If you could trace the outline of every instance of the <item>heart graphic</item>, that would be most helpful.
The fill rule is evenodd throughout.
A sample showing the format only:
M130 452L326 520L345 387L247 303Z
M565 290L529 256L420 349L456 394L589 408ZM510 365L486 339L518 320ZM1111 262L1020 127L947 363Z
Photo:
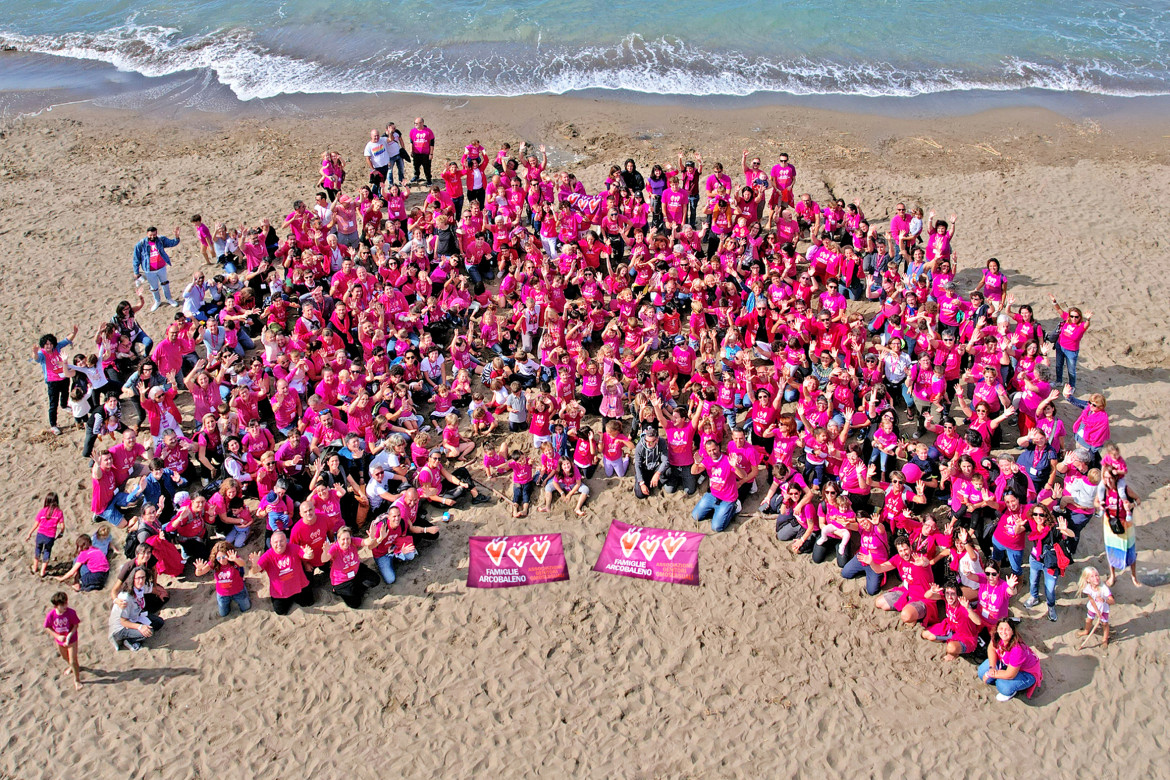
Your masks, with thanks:
M528 550L536 561L540 564L542 564L551 546L551 542L546 539L539 541L535 541L530 544Z
M509 558L515 563L517 567L521 567L527 556L528 550L528 544L523 544L518 546L508 549L507 553Z
M620 542L623 553L625 557L629 558L637 546L638 542L641 537L641 533L632 529L628 529L620 538Z
M505 549L505 542L502 538L488 543L485 548L488 555L494 566L499 566L501 562Z
M648 562L652 560L658 549L661 543L661 539L654 537L641 542L640 549L642 553Z
M678 551L683 545L685 541L685 536L666 537L662 542L663 549L669 560L673 560Z

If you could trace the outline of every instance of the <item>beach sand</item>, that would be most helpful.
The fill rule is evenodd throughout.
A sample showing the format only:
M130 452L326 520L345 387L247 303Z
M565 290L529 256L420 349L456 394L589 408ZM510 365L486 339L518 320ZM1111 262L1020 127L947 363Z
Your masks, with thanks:
M1163 307L1170 298L1170 156L1164 129L1151 122L1072 120L1043 110L1011 109L964 117L907 120L786 108L719 110L562 98L450 101L403 97L357 101L265 120L190 113L165 119L72 105L5 123L0 134L0 262L6 295L0 326L0 382L9 400L0 407L0 468L6 497L0 530L0 777L46 777L500 777L999 776L1012 765L1049 776L1167 776L1167 629L1170 624L1170 487L1170 345ZM55 552L53 570L64 571L76 532L89 532L89 481L78 431L57 438L46 432L44 383L28 356L42 331L65 335L76 321L84 345L120 299L131 298L130 252L147 225L184 227L172 274L176 295L201 262L187 219L198 211L208 223L276 217L313 191L321 151L336 148L350 161L351 181L359 178L368 128L422 114L438 136L439 160L477 136L490 151L502 141L546 143L553 168L569 165L593 190L612 165L632 155L643 169L697 149L735 175L743 148L771 163L783 148L799 169L797 191L859 199L870 218L887 218L898 199L958 215L957 258L968 290L988 256L999 257L1015 294L1051 324L1047 294L1095 312L1082 352L1080 392L1104 391L1135 490L1146 499L1138 513L1138 572L1152 586L1137 590L1120 577L1109 650L1076 650L1085 608L1074 596L1076 574L1087 560L1104 567L1099 520L1087 529L1080 557L1061 585L1057 624L1032 609L1021 630L1044 659L1045 685L1034 700L998 704L967 662L943 664L941 650L872 608L858 581L844 582L831 562L817 567L773 539L771 520L744 515L726 533L706 538L700 552L701 587L670 586L590 572L611 517L690 531L693 499L658 497L635 503L628 484L596 479L585 519L558 501L550 515L514 521L500 504L457 512L440 541L354 612L326 594L315 608L274 616L263 581L248 577L255 610L220 620L208 580L176 585L158 647L115 654L106 638L107 596L87 593L71 598L80 616L85 690L73 692L40 625L56 585L30 577L23 538L47 489L60 492L68 527ZM465 589L468 535L561 531L572 580L550 586L487 591ZM165 308L141 319L156 339L173 312Z

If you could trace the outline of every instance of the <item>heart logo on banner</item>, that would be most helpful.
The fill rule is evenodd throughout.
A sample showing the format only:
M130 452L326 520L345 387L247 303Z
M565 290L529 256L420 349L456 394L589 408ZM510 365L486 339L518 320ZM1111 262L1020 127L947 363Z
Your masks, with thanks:
M663 549L669 560L672 560L683 545L686 537L680 536L674 537L666 537L662 542Z
M654 537L641 542L640 549L642 553L648 562L652 560L658 549L661 543L661 539Z
M505 551L505 542L503 539L490 542L486 545L485 550L494 566L499 566Z
M542 564L551 546L551 542L546 539L539 541L535 541L530 544L528 550L536 561L540 564Z
M621 547L625 557L629 558L637 546L641 536L640 532L630 529L625 532L620 538Z
M528 550L526 543L518 546L510 548L507 552L508 556L515 563L517 567L521 567L527 556Z

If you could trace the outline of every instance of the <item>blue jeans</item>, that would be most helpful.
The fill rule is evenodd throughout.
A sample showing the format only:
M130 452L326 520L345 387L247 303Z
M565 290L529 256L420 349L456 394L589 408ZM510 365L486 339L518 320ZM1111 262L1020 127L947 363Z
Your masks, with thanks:
M1019 577L1022 573L1023 551L1011 550L1003 547L999 541L993 538L992 541L992 560L998 562L1007 559L1013 573Z
M241 528L234 525L225 535L225 540L231 544L237 549L242 547L246 544L249 534L250 528Z
M1075 389L1076 385L1076 376L1079 351L1069 351L1058 344L1055 346L1054 381L1055 385L1060 386L1065 366L1067 363L1068 384Z
M100 518L116 527L121 527L125 521L123 510L127 509L139 496L140 490L134 490L129 493L118 491L103 511L95 515L95 519Z
M154 344L153 340L143 332L140 331L135 338L133 343L137 344L140 343L143 345L145 354L149 356Z
M711 493L707 492L701 498L692 513L692 517L697 523L711 516L711 531L716 532L723 532L736 515L736 501L725 501L717 498Z
M866 591L868 595L875 596L880 592L882 580L882 575L875 572L867 565L860 563L855 555L846 564L841 570L841 574L844 579L853 579L860 576L864 573L866 581Z
M381 576L386 585L392 585L396 580L396 574L394 568L395 555L388 554L383 556L375 558L374 561ZM398 556L399 560L407 561L412 560L416 557L417 553L413 552Z
M1030 556L1029 563L1030 595L1039 600L1038 586L1040 579L1044 577L1044 587L1047 606L1054 607L1056 602L1056 593L1057 575L1049 573L1042 562Z
M230 596L216 595L219 614L222 617L227 617L230 611L230 607L232 602L236 603L241 613L246 612L251 608L251 602L246 587L238 593Z
M994 679L986 683L994 685L999 693L1006 695L1013 695L1029 689L1035 685L1036 681L1034 675L1020 670L1013 679ZM985 660L979 665L977 673L980 681L990 669L990 660Z

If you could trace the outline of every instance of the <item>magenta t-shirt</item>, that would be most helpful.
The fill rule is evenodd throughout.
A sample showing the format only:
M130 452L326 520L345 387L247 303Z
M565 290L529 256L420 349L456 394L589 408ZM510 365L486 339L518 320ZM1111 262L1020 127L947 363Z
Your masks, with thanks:
M63 613L58 613L56 608L51 608L46 615L44 622L44 627L56 633L68 636L80 623L79 617L71 607L67 607ZM64 643L54 638L59 645L77 644L77 635L73 635L70 642Z
M283 555L278 555L271 547L263 553L257 561L257 566L269 576L270 595L274 598L289 598L302 591L308 584L302 563L303 553L298 546L289 543Z
M1062 315L1062 323L1059 330L1058 342L1059 346L1069 351L1079 351L1080 342L1088 326L1083 320L1078 321L1074 323L1069 320L1067 313Z
M75 558L75 562L87 566L90 572L95 573L105 572L109 571L109 563L104 553L96 547L91 547L80 552Z
M705 455L702 462L707 472L710 485L710 492L718 499L724 501L737 501L738 493L734 469L726 455L716 461Z
M348 549L342 549L338 543L334 543L329 549L329 554L331 559L330 578L331 584L335 586L353 580L360 564L360 545L351 543Z

